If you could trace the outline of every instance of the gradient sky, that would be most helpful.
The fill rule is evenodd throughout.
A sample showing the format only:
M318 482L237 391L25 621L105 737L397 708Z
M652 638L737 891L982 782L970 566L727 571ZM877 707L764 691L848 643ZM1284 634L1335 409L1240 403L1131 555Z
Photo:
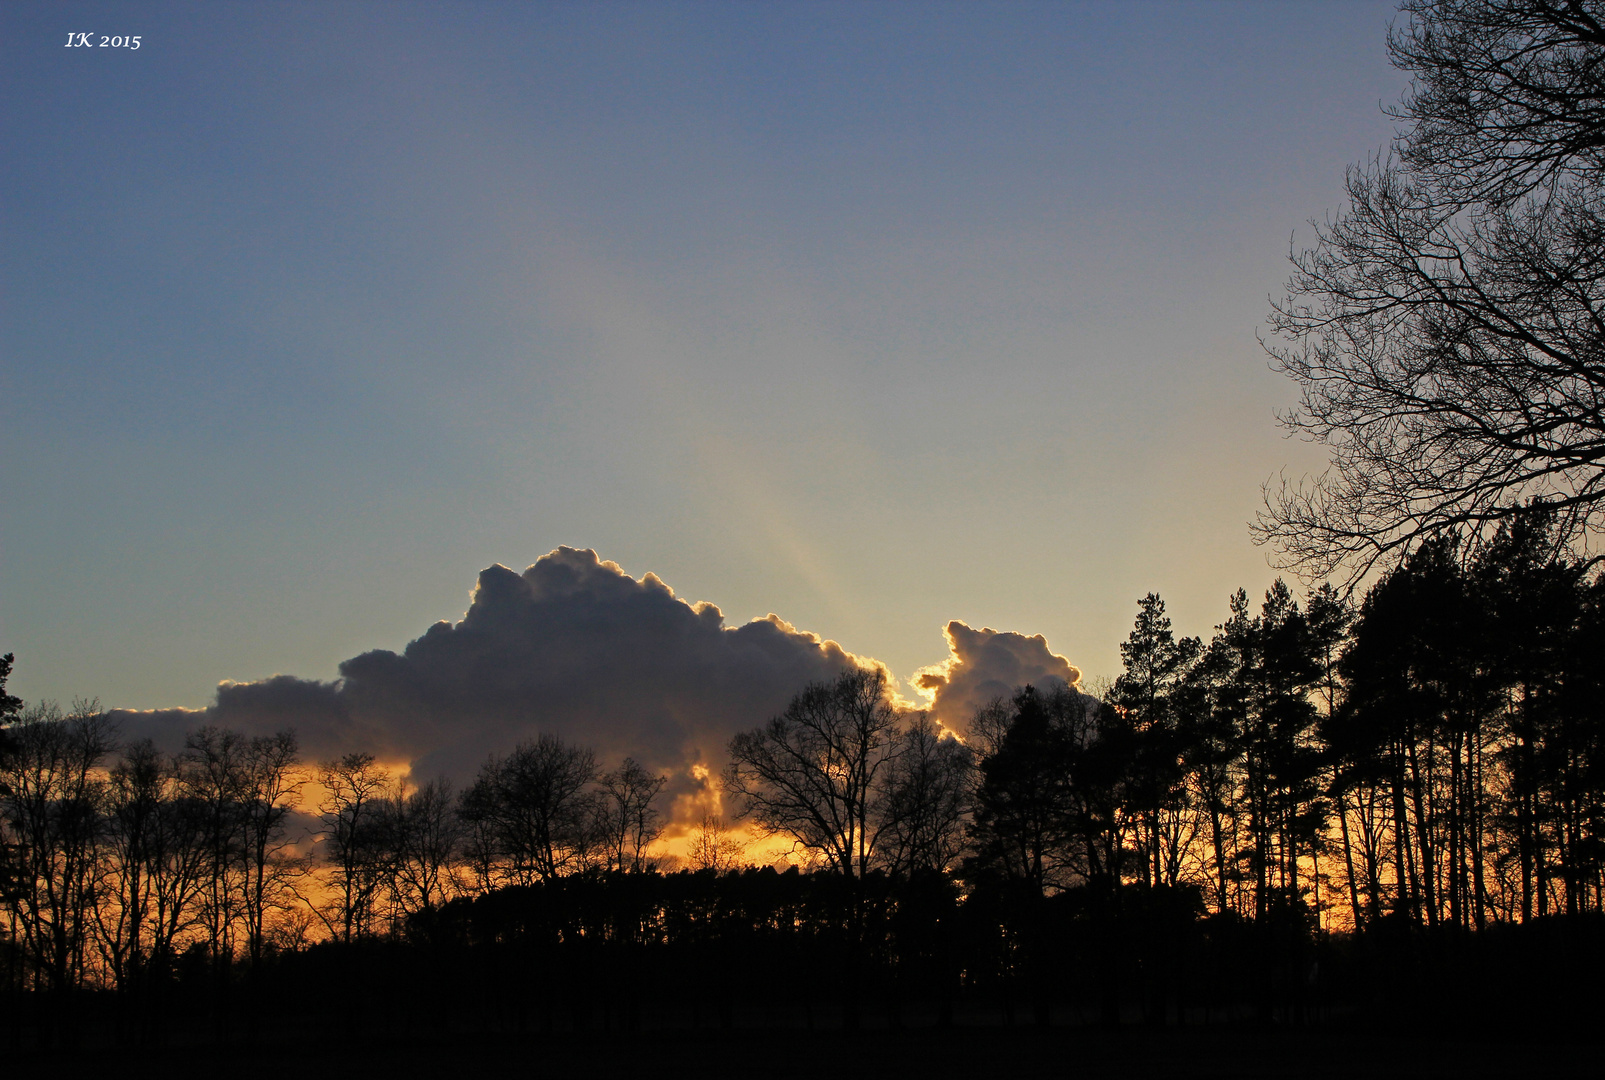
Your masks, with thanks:
M1379 109L1407 85L1383 51L1391 3L11 4L0 8L0 650L18 654L11 690L29 699L93 696L114 707L204 706L220 679L333 678L338 661L372 648L398 649L438 619L460 618L479 570L498 562L520 570L560 543L589 549L742 621L770 612L909 675L944 657L947 620L1039 635L1089 675L1113 675L1140 596L1160 591L1180 631L1207 635L1239 584L1260 593L1275 576L1245 530L1269 474L1318 468L1322 456L1281 436L1273 412L1292 403L1293 383L1269 371L1255 336L1286 275L1290 236L1341 205L1343 168L1383 147L1392 131ZM63 47L71 31L142 36L140 50Z

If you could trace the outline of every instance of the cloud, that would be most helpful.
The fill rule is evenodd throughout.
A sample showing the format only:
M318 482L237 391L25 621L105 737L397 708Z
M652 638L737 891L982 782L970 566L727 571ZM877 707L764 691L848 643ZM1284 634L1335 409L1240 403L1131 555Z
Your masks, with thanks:
M853 664L872 664L773 615L731 628L714 604L689 604L651 572L638 580L591 551L561 547L519 574L498 564L482 572L463 620L437 623L399 653L379 649L345 660L334 683L279 675L259 682L222 684L210 709L116 713L128 738L150 735L169 747L181 743L182 731L210 722L252 734L295 728L307 759L324 759L359 749L385 760L410 760L414 775L471 778L487 756L545 731L593 748L606 766L628 755L671 776L670 794L696 794L705 786L692 776L692 767L703 763L717 773L732 734L764 723L811 681L829 680Z
M964 732L976 710L998 696L1007 697L1027 683L1043 688L1053 679L1074 687L1078 684L1082 673L1064 658L1051 652L1043 635L1030 636L984 628L977 630L956 619L944 628L951 656L940 664L920 669L914 676L914 688L926 696L933 716L947 728Z
M560 547L520 573L499 565L483 570L462 621L436 623L401 651L375 650L345 660L332 683L281 675L255 682L221 684L209 709L113 712L127 738L151 737L167 749L178 749L186 731L211 723L257 736L294 728L308 762L365 750L390 763L408 762L415 777L449 776L469 782L489 755L546 732L594 749L604 768L628 755L671 778L666 792L680 826L721 810L717 781L730 737L774 717L807 683L829 680L852 665L876 665L773 615L732 628L712 603L687 603L653 573L636 579L590 550ZM1043 637L972 628L956 620L946 626L949 659L918 671L915 682L939 720L962 733L977 707L1028 682L1042 686L1055 679L1075 686L1080 671L1050 651Z
M213 721L211 709L169 708L171 709L141 710L116 709L108 710L107 715L118 724L124 742L130 742L141 739L149 739L162 749L170 752L180 749L188 732Z

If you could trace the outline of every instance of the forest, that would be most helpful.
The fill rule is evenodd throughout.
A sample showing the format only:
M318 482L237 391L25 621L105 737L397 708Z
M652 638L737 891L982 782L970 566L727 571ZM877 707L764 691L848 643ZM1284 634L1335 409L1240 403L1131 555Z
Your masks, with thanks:
M1605 895L1605 576L1555 552L1548 516L1521 517L1476 552L1449 539L1425 544L1352 603L1328 585L1299 598L1281 581L1256 606L1239 590L1210 640L1175 636L1159 595L1141 599L1118 677L1096 694L1055 682L995 699L957 733L893 702L883 670L858 667L799 691L782 713L732 739L721 788L741 822L701 821L676 857L663 854L662 778L628 758L605 769L589 749L544 735L490 759L466 789L394 775L366 752L304 763L291 732L262 737L202 727L172 754L119 736L92 702L67 709L8 698L0 802L5 832L3 974L11 1039L30 1046L94 1032L137 1043L240 1038L291 1021L305 1005L291 986L341 985L347 1031L554 1032L997 1025L1473 1024L1522 1016L1582 1024L1597 1006ZM789 859L753 867L743 853L746 827L791 843Z

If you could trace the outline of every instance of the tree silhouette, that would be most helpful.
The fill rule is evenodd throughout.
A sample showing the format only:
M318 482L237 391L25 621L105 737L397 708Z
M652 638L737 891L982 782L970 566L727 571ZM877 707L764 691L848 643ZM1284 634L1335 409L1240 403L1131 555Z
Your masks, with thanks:
M1160 596L1151 592L1141 600L1134 628L1120 649L1125 670L1113 686L1109 702L1123 711L1132 727L1135 756L1130 794L1138 824L1141 876L1146 884L1177 884L1183 861L1200 823L1182 768L1187 736L1177 697L1190 669L1203 650L1198 638L1175 639Z
M1177 702L1187 718L1188 733L1186 763L1207 822L1208 848L1204 868L1215 907L1220 912L1243 910L1242 868L1237 859L1243 822L1242 773L1243 733L1247 726L1250 697L1243 675L1253 656L1246 591L1240 590L1230 600L1231 619L1221 625L1179 689Z
M632 758L626 757L619 768L602 776L599 781L602 797L597 804L598 826L609 869L639 872L646 868L647 860L645 853L657 840L663 831L663 817L653 804L667 781L667 776L651 774Z
M945 873L953 867L962 852L973 784L974 756L968 747L940 729L926 714L915 715L901 736L899 748L885 772L877 812L878 864L895 876L909 877L922 873Z
M1485 904L1482 878L1486 793L1483 779L1491 734L1486 727L1493 703L1488 677L1479 659L1481 619L1456 556L1452 537L1427 543L1367 595L1354 629L1354 641L1343 661L1350 683L1350 720L1361 738L1348 742L1352 753L1375 755L1389 791L1396 908L1433 925L1446 918L1460 926L1479 920Z
M14 654L8 653L0 657L0 800L13 794L5 778L13 766L12 762L19 749L16 738L10 728L17 718L24 703L20 698L10 694L5 688L14 666ZM14 898L21 878L20 853L4 834L0 834L0 903L10 903Z
M1314 579L1342 571L1354 583L1380 561L1394 561L1429 537L1451 531L1483 540L1538 498L1555 512L1552 541L1564 545L1596 527L1605 489L1605 423L1598 405L1605 388L1605 295L1595 268L1605 253L1600 118L1605 111L1605 33L1592 6L1543 0L1422 0L1405 5L1411 21L1389 38L1395 63L1412 74L1414 89L1394 115L1404 124L1394 156L1348 172L1349 209L1317 227L1315 246L1297 255L1287 298L1272 309L1271 325L1281 340L1269 348L1277 366L1301 385L1301 405L1282 419L1290 431L1331 448L1332 469L1314 482L1271 489L1254 534Z
M1279 904L1290 905L1302 902L1301 858L1316 853L1325 828L1327 809L1319 781L1322 764L1314 737L1318 713L1311 697L1320 677L1316 639L1286 584L1279 579L1268 592L1257 623L1259 665L1254 673L1256 706L1246 733L1248 766L1254 782L1250 804L1256 814L1249 827L1256 837L1257 912L1263 913L1267 897L1274 893Z
M507 880L522 884L551 880L588 864L595 842L595 801L590 786L598 773L593 751L568 744L553 735L542 735L532 742L521 742L505 757L493 756L481 770L477 781L463 796L462 811L482 848L481 862L497 864Z
M1079 812L1085 804L1078 800L1073 778L1079 747L1067 725L1055 722L1055 712L1033 686L1025 686L1013 698L1008 725L995 750L980 760L970 835L974 852L965 872L973 881L989 877L1025 883L1036 896L1070 886L1088 871L1077 859L1076 841L1085 838L1087 821Z
M694 870L721 873L735 870L743 866L747 844L733 835L722 818L707 814L690 834L687 859Z
M729 744L730 763L723 776L724 790L738 800L742 815L771 833L789 835L803 850L820 854L837 872L850 877L868 872L874 857L878 834L884 823L879 805L883 797L882 776L900 751L896 712L887 698L885 674L881 669L854 669L841 674L833 683L813 683L791 700L784 712L762 727L736 735Z
M159 753L147 739L128 746L109 774L107 817L109 865L102 872L101 896L117 898L109 916L103 905L97 912L102 938L114 957L121 957L122 972L114 972L120 984L140 988L140 982L167 978L175 967L181 938L192 930L200 904L214 871L206 805L191 790L183 757Z
M20 873L11 901L23 949L44 989L63 994L84 981L94 932L95 879L105 783L100 774L104 761L115 747L115 730L94 701L77 701L65 716L54 704L42 703L23 710L9 731L16 742L0 781L8 792L0 803L0 816L17 851Z
M1388 49L1396 66L1416 76L1408 95L1389 115L1406 126L1396 148L1404 164L1455 203L1507 206L1527 196L1558 194L1573 186L1593 186L1605 168L1605 74L1598 63L1605 46L1605 26L1589 4L1548 0L1409 0L1400 7L1411 19L1389 32Z
M387 889L393 902L397 923L417 914L430 912L444 904L460 891L456 863L463 843L464 826L457 813L458 802L450 781L439 777L409 791L404 781L398 781L383 807L383 834L389 849L384 860L387 873Z
M302 861L289 856L286 833L289 813L298 805L303 779L299 771L298 742L293 732L282 731L272 735L253 737L245 745L241 763L240 820L244 873L242 892L247 952L253 967L261 963L267 936L267 917L269 912L284 905L293 891L293 882L305 869Z
M116 904L96 906L97 936L117 988L126 989L138 979L147 954L148 925L152 913L150 872L155 848L159 845L159 820L170 777L163 757L147 739L128 747L109 773L104 805L106 861L98 889L115 891Z
M391 792L392 778L370 753L357 752L320 764L317 779L326 796L319 807L334 890L332 928L347 943L370 933L377 898L388 875L393 848L384 807Z
M1513 831L1521 884L1521 907L1524 917L1554 910L1553 876L1563 879L1566 909L1574 912L1598 874L1594 842L1599 777L1596 771L1600 698L1590 691L1598 686L1598 652L1585 660L1590 634L1590 596L1581 564L1553 558L1550 514L1539 511L1503 529L1473 565L1467 585L1477 599L1484 648L1501 662L1487 675L1500 695L1506 738L1495 754L1510 776L1509 790L1502 800L1503 822Z

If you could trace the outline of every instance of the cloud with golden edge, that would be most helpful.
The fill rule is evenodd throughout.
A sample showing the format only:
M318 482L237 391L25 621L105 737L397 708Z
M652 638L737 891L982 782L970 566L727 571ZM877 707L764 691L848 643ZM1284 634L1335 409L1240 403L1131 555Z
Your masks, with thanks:
M950 731L965 732L976 710L998 697L1009 697L1027 683L1044 689L1052 680L1076 688L1082 673L1065 658L1052 652L1043 635L1028 636L986 628L975 629L956 619L947 624L944 633L951 655L940 663L917 670L912 681L915 691L924 697L934 718Z
M669 777L669 803L697 813L719 808L711 794L732 735L764 723L810 682L828 681L851 667L883 667L772 614L732 628L713 603L688 603L652 572L636 580L592 550L559 547L519 573L498 564L482 571L462 620L438 622L400 651L374 650L346 660L332 683L279 675L256 682L224 682L209 709L116 713L127 739L149 736L170 749L180 745L185 731L211 722L253 735L294 728L307 759L326 759L357 750L408 763L415 782L443 773L466 782L492 753L504 753L516 743L546 732L594 749L604 770L628 756Z

